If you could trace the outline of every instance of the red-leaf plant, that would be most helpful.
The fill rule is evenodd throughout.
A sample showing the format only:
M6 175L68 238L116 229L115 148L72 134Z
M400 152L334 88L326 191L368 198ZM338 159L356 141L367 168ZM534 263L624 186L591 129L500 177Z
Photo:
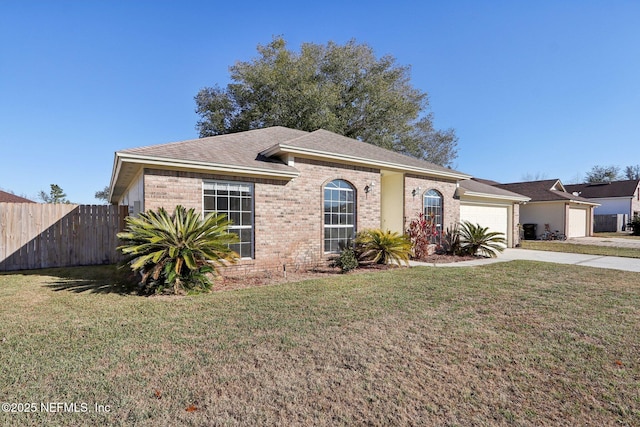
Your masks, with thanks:
M432 244L433 240L437 235L437 230L433 214L428 216L423 213L419 213L417 218L413 219L408 226L407 233L411 241L413 254L414 258L419 259L426 258L428 254L428 246Z

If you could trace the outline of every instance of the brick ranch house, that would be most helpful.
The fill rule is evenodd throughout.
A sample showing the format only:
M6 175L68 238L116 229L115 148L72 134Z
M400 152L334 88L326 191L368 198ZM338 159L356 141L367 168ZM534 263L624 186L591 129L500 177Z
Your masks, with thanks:
M456 194L459 180L470 179L469 175L323 130L308 132L281 127L273 127L238 133L124 150L116 152L110 187L110 200L113 204L128 205L131 214L163 207L170 211L179 204L206 214L212 211L225 212L234 223L230 230L240 235L240 243L233 247L242 257L235 270L246 271L307 267L322 264L338 249L338 242L345 240L357 231L369 228L381 228L402 233L412 218L425 211L434 214L440 231L460 220L460 201Z

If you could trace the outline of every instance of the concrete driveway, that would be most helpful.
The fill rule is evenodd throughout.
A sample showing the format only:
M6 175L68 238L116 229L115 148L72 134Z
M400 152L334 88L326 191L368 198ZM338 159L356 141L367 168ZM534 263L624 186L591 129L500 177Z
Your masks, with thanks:
M640 272L640 258L635 258L608 256L590 255L558 252L540 251L515 248L506 250L496 258L500 261L523 260L530 260L563 264L581 265L593 267L621 270L625 271Z
M515 248L511 249L507 249L496 258L488 258L452 263L434 264L411 261L411 265L420 266L418 265L441 267L461 267L486 265L498 262L504 262L516 260L526 260L557 263L562 264L582 265L592 267L636 272L640 272L640 258L633 258L591 255L557 252L543 251Z
M581 237L579 238L571 238L567 239L567 243L583 244L603 246L626 248L632 248L640 250L640 238L636 239L631 238L599 237Z

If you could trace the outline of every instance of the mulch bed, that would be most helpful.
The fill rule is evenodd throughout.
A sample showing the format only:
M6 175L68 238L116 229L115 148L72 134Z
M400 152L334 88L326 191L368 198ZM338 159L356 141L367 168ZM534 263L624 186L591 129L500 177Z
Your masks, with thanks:
M451 263L471 260L479 258L471 255L460 256L439 254L434 254L418 260L417 261L434 264L445 263Z
M262 273L258 273L242 276L228 276L220 277L214 281L212 292L233 290L277 284L302 281L304 280L328 278L334 275L342 274L339 268L333 267L317 267L317 268L292 272L287 272L286 276L281 272L266 271ZM447 263L451 263L475 259L477 257L471 256L459 256L434 254L417 261L434 264ZM356 269L345 274L358 274L376 271L381 271L398 268L406 268L393 265L369 264L362 264Z

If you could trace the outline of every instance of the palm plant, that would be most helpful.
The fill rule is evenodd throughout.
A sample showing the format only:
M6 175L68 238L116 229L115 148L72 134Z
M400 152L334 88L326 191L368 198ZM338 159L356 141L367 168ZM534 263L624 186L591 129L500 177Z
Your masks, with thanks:
M356 237L356 249L362 259L369 260L375 263L383 264L394 263L400 266L403 261L408 266L411 252L411 241L406 235L402 235L396 232L384 231L377 229L373 230L365 230L359 233Z
M177 206L173 215L169 215L163 207L156 212L149 211L136 217L127 217L125 231L117 235L125 243L117 248L124 254L129 256L127 262L133 271L141 274L140 283L149 291L162 292L168 290L178 293L188 290L200 291L210 289L211 283L207 276L208 273L217 273L217 267L236 262L238 255L229 248L229 244L238 242L238 235L227 231L231 222L222 214L212 213L203 218L193 209L188 210L182 206Z
M460 231L459 226L456 222L452 227L447 227L442 239L442 249L446 254L451 255L458 255L461 253L460 240Z
M503 233L495 232L490 232L488 227L483 227L478 224L475 225L468 221L462 222L459 230L460 240L460 249L464 252L473 255L478 254L492 258L497 256L498 252L502 252L506 246L506 241Z

